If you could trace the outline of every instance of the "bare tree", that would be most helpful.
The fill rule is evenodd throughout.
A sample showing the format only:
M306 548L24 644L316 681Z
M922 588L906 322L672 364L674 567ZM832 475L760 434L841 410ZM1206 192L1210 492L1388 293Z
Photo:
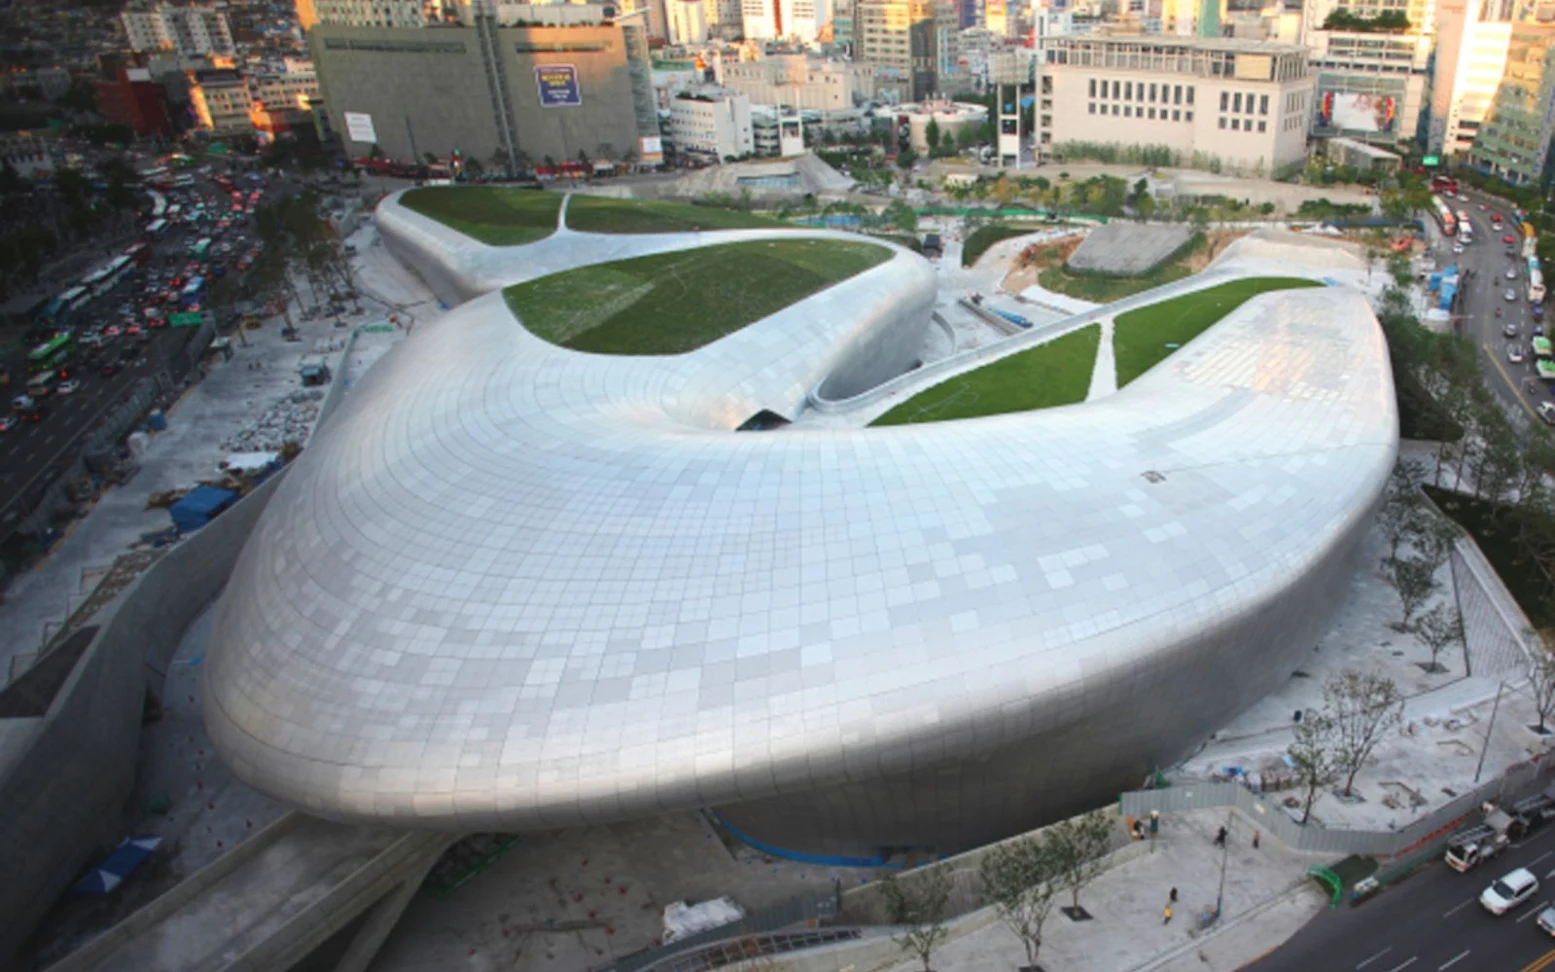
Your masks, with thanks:
M981 875L985 890L1004 922L1021 941L1026 951L1028 967L1035 969L1043 939L1043 930L1061 887L1059 880L1061 873L1059 855L1049 839L1044 835L1040 837L1025 837L994 847L981 863Z
M1432 652L1426 669L1432 673L1444 670L1437 662L1441 652L1455 644L1462 644L1464 640L1464 630L1461 612L1454 606L1444 603L1438 605L1423 613L1413 625L1414 633Z
M1555 712L1555 654L1551 650L1551 645L1555 640L1555 631L1546 629L1534 634L1529 665L1529 685L1539 718L1537 732L1541 735L1547 734L1546 722Z
M1355 776L1389 732L1395 730L1402 721L1403 696L1393 681L1375 672L1367 673L1347 670L1331 678L1324 687L1325 707L1333 723L1336 764L1344 777L1343 794L1351 795Z
M1399 631L1407 631L1414 615L1436 591L1439 585L1435 578L1435 565L1420 557L1390 558L1384 565L1384 576L1400 595L1404 611L1401 621L1392 626Z
M1112 820L1104 810L1097 810L1052 825L1045 834L1056 856L1060 884L1071 893L1071 913L1079 913L1079 894L1104 868L1104 859L1111 842Z
M1336 732L1331 718L1325 713L1308 711L1302 721L1295 724L1293 741L1286 752L1296 773L1297 784L1305 791L1301 824L1305 825L1310 817L1310 812L1319 790L1331 784L1337 779L1339 770L1336 759Z
M923 972L932 972L931 959L933 953L949 935L944 923L944 914L952 887L949 867L931 865L901 877L889 874L881 883L881 889L892 923L902 927L903 931L894 940L902 950L915 955L922 964Z
M1396 463L1388 484L1383 503L1378 512L1378 520L1389 543L1389 552L1383 563L1390 559L1396 558L1401 544L1413 531L1422 503L1418 487L1424 476L1424 468L1417 460L1400 458Z

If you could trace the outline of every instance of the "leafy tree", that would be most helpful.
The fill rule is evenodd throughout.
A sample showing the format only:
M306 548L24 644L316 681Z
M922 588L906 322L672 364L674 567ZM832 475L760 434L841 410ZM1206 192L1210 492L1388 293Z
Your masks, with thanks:
M465 160L463 167L466 174L472 179L478 179L485 173L485 168L479 159L472 156Z
M1414 615L1436 591L1439 585L1435 578L1435 566L1422 557L1392 557L1385 562L1383 572L1385 578L1397 591L1402 601L1404 614L1401 621L1392 625L1397 631L1407 631Z
M1324 713L1308 710L1301 721L1295 724L1293 740L1286 752L1295 771L1297 784L1304 792L1302 819L1298 821L1303 825L1307 823L1318 791L1336 781L1339 771L1336 755L1336 732L1331 717Z
M384 154L382 148L378 143L374 142L371 145L368 151L368 159L381 159Z
M904 170L910 170L916 162L918 157L916 152L910 145L898 152L897 161L897 166Z
M1061 872L1058 853L1044 834L1040 837L1024 837L994 847L981 863L981 875L985 890L1004 922L1021 941L1025 949L1028 967L1036 967L1043 938L1043 931L1059 891Z
M55 169L52 178L54 187L67 206L81 202L90 192L90 184L82 172L77 168L62 166Z
M925 137L930 156L932 157L938 152L941 142L941 129L936 120L931 117L925 128Z
M881 882L881 889L892 923L904 929L894 940L903 951L913 954L921 961L924 972L931 972L931 956L949 935L944 923L945 912L952 886L948 867L931 865L902 876L890 874Z
M1419 461L1402 457L1395 463L1377 519L1389 544L1388 554L1382 561L1384 567L1388 560L1396 558L1400 544L1413 532L1423 504L1418 486L1425 476Z
M429 151L424 154L424 160L427 165L432 166L439 164L439 158L433 153Z
M1403 696L1393 681L1377 673L1364 673L1348 670L1332 677L1324 687L1325 706L1331 714L1334 728L1336 766L1344 778L1343 793L1348 797L1352 791L1354 778L1382 740L1402 723Z
M19 192L28 188L28 184L14 167L9 160L4 160L3 164L0 164L0 194L9 194Z
M906 232L915 232L918 225L917 215L912 206L903 200L898 199L893 201L884 211L884 215L892 224Z
M577 160L586 168L592 167L592 160L586 151L587 150L580 149L577 155Z
M1071 909L1079 910L1079 894L1103 869L1105 855L1109 849L1113 823L1105 811L1098 810L1051 825L1046 832L1055 857L1059 883L1071 893Z
M1414 632L1431 652L1427 670L1433 672L1442 671L1438 659L1442 651L1454 645L1464 643L1464 629L1462 615L1454 605L1440 604L1425 612L1417 619L1413 627Z

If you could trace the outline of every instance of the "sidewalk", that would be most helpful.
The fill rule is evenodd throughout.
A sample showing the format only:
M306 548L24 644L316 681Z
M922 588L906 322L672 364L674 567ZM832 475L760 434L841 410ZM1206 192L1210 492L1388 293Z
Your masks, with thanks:
M1075 923L1056 909L1049 919L1039 962L1047 972L1122 972L1126 970L1225 970L1239 967L1282 943L1327 904L1304 876L1307 868L1320 859L1294 853L1264 834L1259 849L1252 848L1253 828L1241 817L1232 813L1226 850L1212 846L1216 830L1229 820L1226 810L1203 810L1164 817L1154 851L1133 857L1102 874L1080 894L1081 903L1094 919ZM1025 965L1024 946L1002 921L995 921L943 946L934 956L935 967L963 972L1004 972ZM1224 922L1199 932L1202 916L1214 909L1221 886L1224 859ZM1163 922L1163 909L1174 886L1180 895L1170 924ZM892 966L894 972L908 972L915 967L909 961ZM1068 905L1068 895L1060 895L1058 906Z

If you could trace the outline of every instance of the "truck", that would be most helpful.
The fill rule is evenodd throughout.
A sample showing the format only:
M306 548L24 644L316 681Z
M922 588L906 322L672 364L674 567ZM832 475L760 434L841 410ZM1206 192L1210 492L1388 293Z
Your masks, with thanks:
M1455 833L1449 840L1445 854L1445 860L1448 866L1458 872L1466 872L1483 862L1499 855L1509 846L1516 821L1513 817L1490 803L1485 803L1482 808L1485 822Z

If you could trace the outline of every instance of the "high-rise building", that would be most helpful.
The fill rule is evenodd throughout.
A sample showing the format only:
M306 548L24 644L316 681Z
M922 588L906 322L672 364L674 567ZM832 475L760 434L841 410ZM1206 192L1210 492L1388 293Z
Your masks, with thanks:
M707 39L709 27L707 15L707 3L703 0L669 0L666 4L667 22L667 38L670 44L685 45L703 44Z
M191 78L190 94L196 121L200 129L215 137L231 137L252 133L250 118L253 100L246 79L234 70L223 70L196 71Z
M1251 175L1277 175L1304 164L1307 120L1315 87L1306 49L1298 46L1228 38L1073 35L1050 38L1044 43L1038 128L1038 155L1062 154L1066 143L1114 144L1123 147L1147 146L1174 153L1178 165L1207 165Z
M166 88L152 79L150 71L144 68L118 68L111 80L97 80L95 87L97 110L107 123L128 126L138 137L171 135L173 131Z
M855 60L875 66L881 77L898 82L904 90L910 88L912 101L923 101L937 90L935 67L938 51L936 39L935 9L932 0L855 0Z
M127 9L120 14L130 49L137 52L172 51L184 56L233 55L235 48L226 15L216 8L193 6L178 7L162 4L148 9Z
M1429 125L1425 143L1429 155L1467 156L1504 73L1512 25L1510 0L1438 0L1436 10L1436 45L1432 75Z
M1470 154L1471 164L1514 185L1532 185L1547 189L1555 172L1550 144L1555 136L1555 4L1526 4L1520 9L1512 25L1505 64L1505 72Z
M743 94L715 87L706 87L679 92L671 101L670 136L679 152L708 156L717 160L753 154L755 149L750 100Z
M1421 116L1427 109L1433 44L1434 0L1306 0L1299 36L1309 49L1316 74L1317 95L1310 133L1320 136L1345 136L1373 143L1413 143L1417 138Z
M831 21L831 0L741 0L741 11L745 38L749 40L763 40L783 38L793 38L807 43L815 41L822 27Z
M442 4L425 0L301 0L310 3L316 23L333 25L412 28L424 26L430 19L436 22L442 19Z

